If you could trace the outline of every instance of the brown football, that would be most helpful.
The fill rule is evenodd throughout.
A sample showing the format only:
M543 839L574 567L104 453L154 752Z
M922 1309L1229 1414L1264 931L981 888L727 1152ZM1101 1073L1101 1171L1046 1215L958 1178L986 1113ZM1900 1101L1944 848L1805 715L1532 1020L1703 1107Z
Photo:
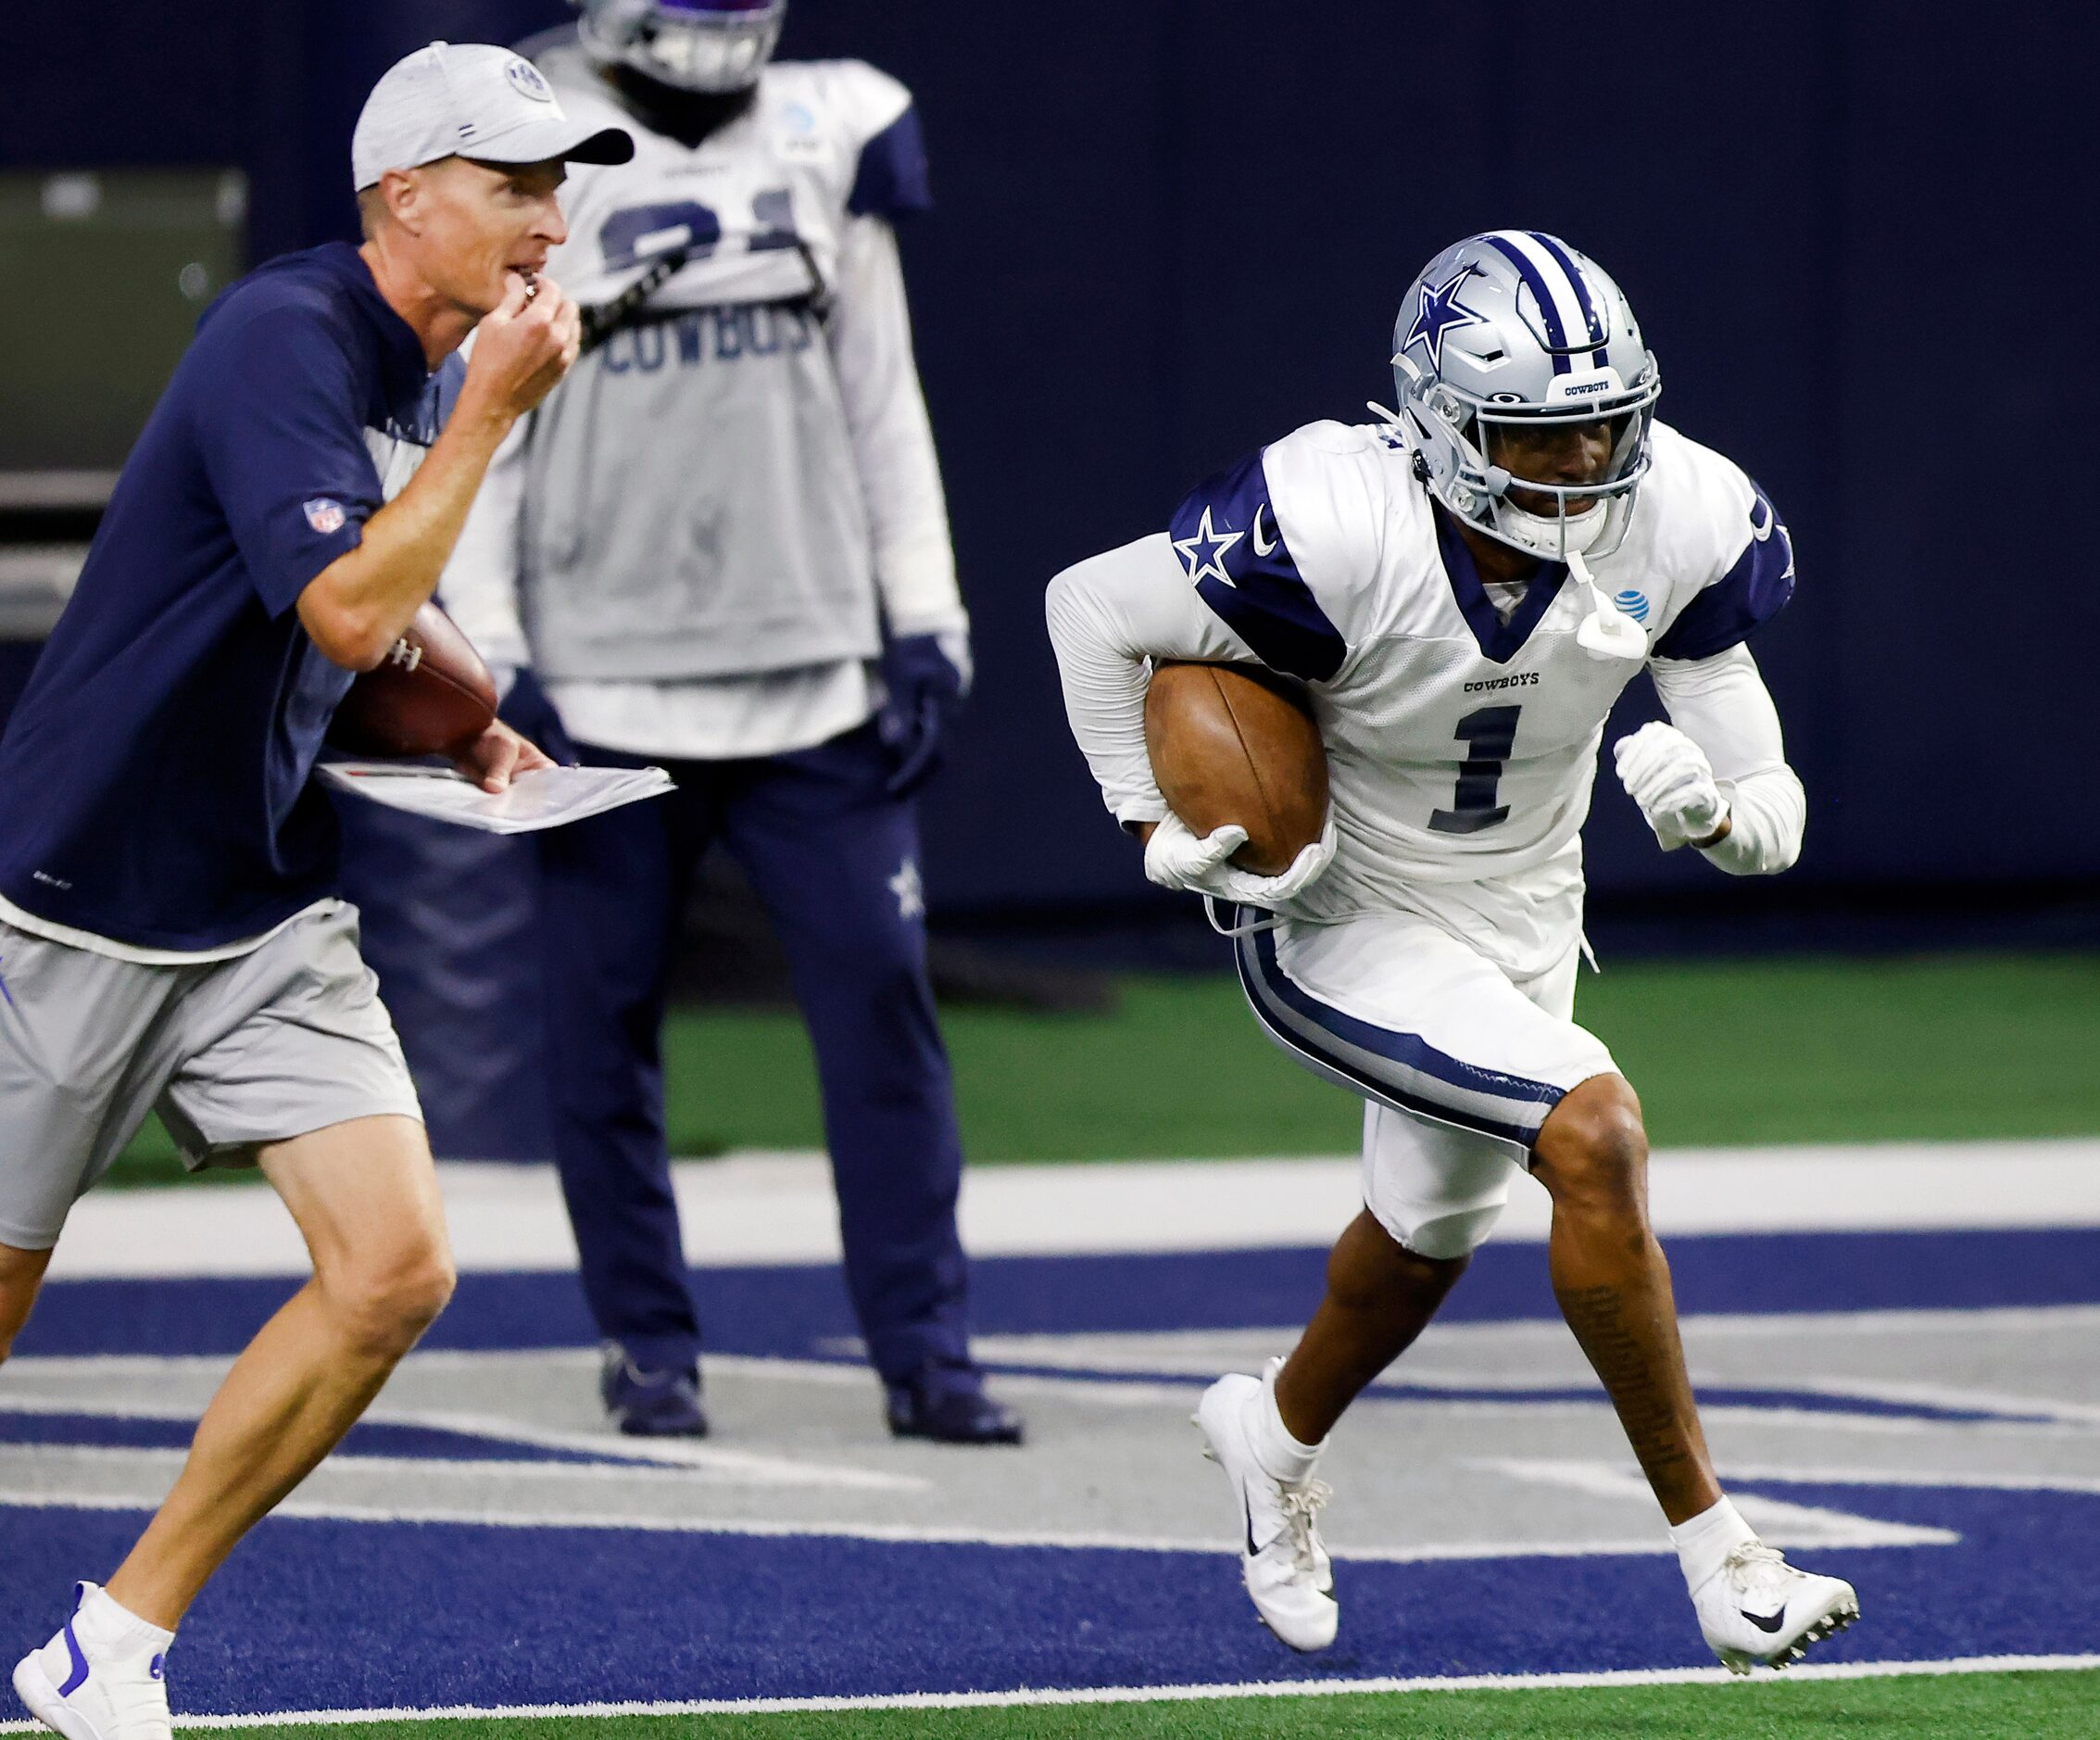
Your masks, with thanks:
M1170 808L1199 837L1228 824L1244 827L1250 837L1229 862L1258 876L1281 874L1322 832L1328 806L1327 762L1318 728L1302 696L1282 679L1251 667L1163 661L1152 673L1145 705L1146 744L1156 781Z
M491 674L472 644L438 606L426 601L379 666L358 676L335 713L327 740L333 746L365 757L413 757L455 752L479 737L494 720L498 700Z

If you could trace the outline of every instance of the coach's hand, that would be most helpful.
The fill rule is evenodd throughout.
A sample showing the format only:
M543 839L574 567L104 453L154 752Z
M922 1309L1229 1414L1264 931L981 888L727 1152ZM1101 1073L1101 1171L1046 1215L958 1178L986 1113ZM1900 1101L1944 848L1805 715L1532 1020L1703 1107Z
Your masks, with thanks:
M492 794L507 790L516 775L557 764L533 743L499 721L492 724L475 741L454 758L456 769Z
M476 327L461 398L511 421L532 410L546 397L577 359L581 342L581 312L553 279L541 274L532 285L518 272L506 273L504 299Z
M1665 851L1689 845L1707 847L1726 837L1730 826L1729 804L1716 781L1705 752L1684 732L1662 722L1652 722L1614 744L1614 760L1620 781L1639 807Z

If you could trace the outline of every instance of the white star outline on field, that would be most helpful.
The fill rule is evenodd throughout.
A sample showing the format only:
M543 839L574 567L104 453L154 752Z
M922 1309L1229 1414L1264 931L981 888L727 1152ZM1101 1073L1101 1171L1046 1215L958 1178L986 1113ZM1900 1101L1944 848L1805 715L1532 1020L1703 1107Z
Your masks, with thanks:
M925 915L923 882L915 859L908 857L904 860L898 872L887 881L887 888L897 897L899 920L906 921L922 918Z
M1212 508L1206 505L1196 532L1189 538L1173 541L1172 546L1187 566L1191 584L1199 584L1207 576L1213 575L1228 587L1236 584L1224 565L1226 556L1246 535L1240 532L1218 532L1213 527ZM1199 551L1208 549L1209 554L1200 555Z

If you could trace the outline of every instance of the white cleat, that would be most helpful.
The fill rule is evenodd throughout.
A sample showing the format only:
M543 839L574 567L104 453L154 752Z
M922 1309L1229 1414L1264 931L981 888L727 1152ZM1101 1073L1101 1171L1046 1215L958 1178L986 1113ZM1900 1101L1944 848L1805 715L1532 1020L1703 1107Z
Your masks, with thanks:
M1261 1619L1280 1640L1301 1653L1324 1649L1335 1640L1339 1619L1330 1559L1317 1534L1317 1514L1332 1489L1314 1479L1289 1485L1268 1475L1255 1458L1246 1425L1248 1412L1262 1401L1263 1383L1244 1374L1222 1377L1206 1391L1192 1419L1205 1436L1207 1456L1219 1464L1233 1485L1236 1510L1244 1529L1243 1582Z
M1753 1540L1735 1550L1692 1596L1704 1637L1730 1672L1746 1675L1759 1663L1779 1671L1802 1658L1811 1646L1855 1621L1861 1609L1854 1587L1842 1580L1803 1572L1789 1565L1778 1550Z
M75 1612L47 1645L24 1658L13 1671L13 1687L31 1714L48 1728L70 1740L171 1740L172 1730L166 1693L166 1637L123 1613L95 1584L82 1583L77 1588ZM116 1623L105 1623L113 1614L120 1617Z

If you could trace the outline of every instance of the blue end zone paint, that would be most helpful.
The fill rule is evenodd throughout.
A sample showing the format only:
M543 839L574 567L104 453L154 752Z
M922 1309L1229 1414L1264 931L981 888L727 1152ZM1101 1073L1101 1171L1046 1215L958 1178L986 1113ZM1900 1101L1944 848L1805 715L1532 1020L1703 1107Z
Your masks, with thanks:
M1667 1242L1680 1312L1690 1314L2030 1306L2100 1303L2100 1229L2000 1231L1681 1237ZM1222 1329L1301 1324L1321 1299L1325 1251L1281 1251L979 1259L972 1267L972 1320L978 1332L1011 1333ZM49 1284L15 1350L21 1355L233 1354L296 1285L277 1280L82 1280ZM717 1352L804 1356L857 1332L835 1267L710 1268L695 1276L710 1347ZM597 1340L573 1275L467 1275L424 1346L477 1350L593 1345ZM1542 1245L1515 1243L1484 1247L1439 1317L1444 1322L1556 1319Z
M1252 1620L1230 1557L340 1522L278 1520L245 1545L192 1612L170 1664L176 1708L196 1713L304 1708L878 1694L926 1691L1664 1668L1708 1664L1675 1563L1668 1557L1516 1559L1337 1567L1345 1620L1339 1645L1317 1658L1292 1656ZM1818 1651L1817 1660L2083 1652L2100 1631L2100 1498L2061 1494L1763 1486L1749 1489L1961 1532L1959 1546L1816 1552L1807 1561L1860 1586L1866 1620ZM136 1533L138 1515L0 1510L0 1603L25 1647L58 1624L74 1579L107 1570Z

